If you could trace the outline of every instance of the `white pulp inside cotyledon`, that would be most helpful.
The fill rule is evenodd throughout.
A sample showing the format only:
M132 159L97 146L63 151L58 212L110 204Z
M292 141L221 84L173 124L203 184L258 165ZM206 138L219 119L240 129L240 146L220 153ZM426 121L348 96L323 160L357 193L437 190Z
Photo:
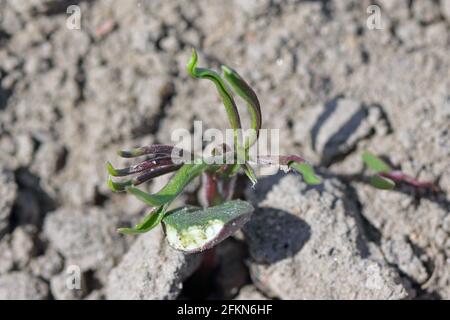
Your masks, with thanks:
M223 228L224 224L221 220L210 220L206 225L195 225L191 226L186 229L179 231L170 225L166 225L166 236L168 241L171 246L177 249L185 251L189 251L194 250L200 248L217 237Z

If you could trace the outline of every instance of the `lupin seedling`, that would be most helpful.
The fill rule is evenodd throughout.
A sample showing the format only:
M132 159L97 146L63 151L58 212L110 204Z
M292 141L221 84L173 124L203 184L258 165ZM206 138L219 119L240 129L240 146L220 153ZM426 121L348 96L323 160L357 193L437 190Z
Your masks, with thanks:
M150 231L161 223L165 232L168 243L175 249L190 253L198 252L211 248L228 237L241 227L250 219L253 209L250 203L240 200L232 200L234 183L237 174L243 172L250 180L253 185L258 182L253 166L269 166L276 165L299 172L303 176L305 183L313 185L320 184L321 180L316 176L312 167L300 156L283 156L261 155L251 158L249 150L257 142L262 123L262 115L259 101L256 94L244 79L231 67L222 66L223 76L213 70L197 67L198 56L194 49L186 68L193 78L210 80L215 85L225 109L233 134L233 147L230 155L229 146L216 148L211 156L235 160L239 159L243 160L217 164L209 161L184 161L191 152L168 145L158 144L117 152L123 158L147 157L144 161L123 169L115 169L111 163L107 162L108 178L108 187L115 192L126 192L136 197L152 208L149 214L138 224L132 228L119 228L119 232L127 234L136 234ZM204 200L204 208L187 206L169 211L169 207L176 197L182 193L186 186L199 176L203 178L200 198ZM239 141L239 131L241 124L239 112L230 88L246 103L251 122L251 134L245 138L243 142ZM145 182L168 173L174 173L167 184L157 193L149 194L135 187ZM126 179L119 182L118 178Z
M374 173L370 180L371 185L378 189L386 190L390 190L396 187L397 184L404 184L409 185L417 189L422 189L429 190L435 193L439 192L439 189L435 183L427 181L425 182L412 177L407 175L401 171L392 169L387 163L380 158L369 152L364 152L362 156L363 161L367 167L373 171Z

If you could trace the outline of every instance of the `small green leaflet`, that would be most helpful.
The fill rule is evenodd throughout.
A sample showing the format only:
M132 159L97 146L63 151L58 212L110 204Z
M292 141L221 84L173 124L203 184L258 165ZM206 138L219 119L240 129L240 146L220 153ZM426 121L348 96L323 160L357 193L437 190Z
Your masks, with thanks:
M179 195L190 181L204 171L208 165L203 163L199 164L184 164L179 170L159 192L155 194L148 194L135 187L126 187L126 191L132 194L142 201L151 206L156 206L157 208L152 211L141 223L132 228L120 228L118 231L122 233L141 233L149 231L160 223L163 218L166 211L171 202Z
M390 190L394 188L395 186L395 182L390 179L383 177L379 175L374 175L373 177L372 175L370 182L373 187L384 190Z
M146 216L142 222L138 224L133 228L119 228L118 231L119 233L128 234L134 234L143 233L147 232L155 227L160 223L164 216L168 206L167 204L159 207L153 210Z
M206 79L212 81L215 85L218 91L226 110L231 126L235 132L237 139L237 134L236 130L241 128L240 118L233 96L228 87L221 77L218 73L212 70L205 68L198 68L197 65L198 58L196 50L192 48L192 54L190 59L187 65L187 69L189 73L193 78Z
M107 180L107 184L110 189L114 192L118 192L125 191L125 188L133 185L131 180L128 180L124 182L114 182L112 179L111 175L109 175Z
M384 172L388 172L392 171L392 170L388 164L387 164L382 160L378 157L368 152L364 152L362 156L362 158L367 167L371 169L377 173Z
M222 65L222 70L225 78L234 90L242 99L246 101L249 113L251 117L251 128L255 130L255 134L249 142L244 145L246 149L256 142L258 137L261 126L262 119L259 101L256 94L243 78L234 70L228 66Z
M321 179L315 175L313 168L308 164L307 163L303 163L291 162L289 165L289 167L294 169L300 173L302 174L304 181L308 184L313 185L317 185L321 183Z
M108 177L108 185L111 190L116 191L122 191L124 190L133 195L150 206L160 206L171 201L182 192L189 182L203 172L209 166L203 162L198 164L184 164L169 181L160 191L154 194L148 194L135 187L131 186L131 183L127 182L121 183L112 181L111 176Z

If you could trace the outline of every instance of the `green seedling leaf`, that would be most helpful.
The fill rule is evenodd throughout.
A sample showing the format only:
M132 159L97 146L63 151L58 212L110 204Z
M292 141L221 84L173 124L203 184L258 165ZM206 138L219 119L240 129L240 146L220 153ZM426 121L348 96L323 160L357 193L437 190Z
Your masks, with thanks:
M290 162L289 167L294 169L300 173L301 173L305 182L310 185L317 185L321 183L321 179L315 175L313 168L308 164L303 162L304 163Z
M159 224L163 218L168 206L169 205L163 205L153 210L146 216L142 222L138 224L133 228L120 228L119 227L118 232L125 234L136 234L148 232Z
M376 172L377 173L386 172L388 172L393 171L392 170L389 165L384 162L383 160L376 156L368 152L364 152L362 156L362 158L367 167Z
M115 177L120 176L120 172L117 171L112 165L108 160L106 164L108 172L110 175ZM109 182L108 183L109 185Z
M390 179L383 177L379 175L374 175L373 177L372 175L370 182L373 187L384 190L390 190L394 188L395 186L395 182Z
M222 79L218 73L212 70L204 68L198 68L197 65L198 57L197 52L193 48L191 57L187 65L187 69L190 75L195 78L206 79L212 81L215 85L218 91L224 105L232 128L233 128L235 135L235 144L237 144L238 133L237 130L241 128L241 124L240 119L236 105L233 98L232 94L226 84Z
M111 176L108 176L107 184L110 189L114 192L118 192L125 191L127 187L133 186L132 185L132 181L130 180L128 180L124 182L115 182L113 181Z
M178 250L190 253L203 251L214 246L228 237L244 225L249 219L254 209L251 204L241 200L234 200L212 207L204 209L192 207L187 207L176 209L167 213L162 221L169 245Z
M256 94L243 78L233 69L224 65L221 67L225 78L232 87L237 94L247 103L248 110L251 117L251 127L256 133L255 137L244 146L247 148L256 142L261 127L262 119L260 105L259 101Z
M146 193L139 189L134 187L125 187L126 191L132 194L145 203L150 206L160 206L164 204L169 203L179 195L184 189L187 185L191 181L205 170L206 170L209 164L202 163L197 164L184 164L169 181L160 191L154 194L150 194Z
M150 206L160 206L170 201L174 198L175 198L177 194L176 193L168 194L160 194L159 192L155 194L150 194L143 191L135 187L127 187L126 190L129 193L135 196L136 198Z

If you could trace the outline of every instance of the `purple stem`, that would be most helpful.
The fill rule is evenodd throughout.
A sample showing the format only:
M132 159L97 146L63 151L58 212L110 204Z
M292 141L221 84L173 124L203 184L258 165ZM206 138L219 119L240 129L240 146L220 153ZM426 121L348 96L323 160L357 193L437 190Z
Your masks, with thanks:
M215 172L204 172L202 179L202 197L205 201L204 205L208 207L218 205L226 201L230 200L233 195L233 193L235 182L235 177L226 177L221 174L222 170L226 170L226 164L222 168Z
M142 155L157 154L171 155L174 148L174 146L169 145L157 144L153 144L155 145L146 146L133 149L120 151L118 152L119 156L126 158L130 158L142 156ZM177 148L176 151L178 156L182 156L183 152L183 150Z
M132 184L135 186L154 178L177 170L183 165L177 165L173 164L171 165L161 166L153 169L142 174L132 179Z
M429 189L434 192L439 192L439 188L432 182L428 181L420 181L407 175L400 171L390 171L392 172L379 173L379 175L392 180L395 182L403 182L411 185L417 188Z

